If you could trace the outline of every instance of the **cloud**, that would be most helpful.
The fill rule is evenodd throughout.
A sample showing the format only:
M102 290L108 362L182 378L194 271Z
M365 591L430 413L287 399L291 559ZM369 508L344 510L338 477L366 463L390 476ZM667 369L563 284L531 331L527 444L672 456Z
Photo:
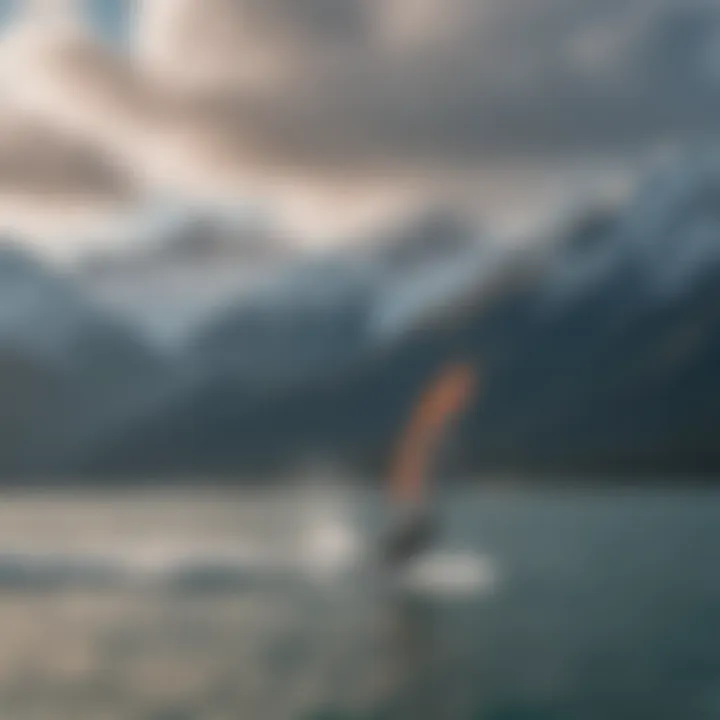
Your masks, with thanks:
M5 112L0 118L0 232L18 231L36 236L56 235L59 226L80 231L96 226L105 215L123 212L138 200L135 184L99 153L58 132L22 116Z
M716 134L714 116L720 105L715 88L720 70L720 12L715 5L684 0L376 0L141 0L127 57L95 42L77 23L35 21L10 30L1 47L5 94L17 109L86 148L100 166L112 165L119 185L130 181L141 194L185 193L196 198L233 202L242 197L266 199L295 221L314 229L331 217L350 226L441 192L452 196L459 188L484 187L499 167L605 155L626 158L664 141Z
M720 13L715 5L684 0L611 0L601 3L582 0L243 0L178 0L140 17L147 49L145 67L186 88L213 87L226 98L244 98L257 113L256 141L289 160L340 166L345 170L364 166L455 166L500 157L616 149L650 143L699 123L714 95ZM226 103L228 125L243 125Z

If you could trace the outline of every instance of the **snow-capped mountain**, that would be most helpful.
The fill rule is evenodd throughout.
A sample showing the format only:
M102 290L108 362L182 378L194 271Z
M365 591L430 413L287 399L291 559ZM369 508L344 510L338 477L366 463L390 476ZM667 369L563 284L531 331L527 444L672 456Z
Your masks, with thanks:
M136 325L152 342L169 349L178 347L222 310L235 303L239 303L267 280L298 261L298 252L289 247L285 240L270 229L256 224L182 211L144 229L131 231L116 250L86 257L75 270L76 281L98 303Z
M160 407L142 422L119 433L98 464L127 469L229 471L295 462L304 453L323 453L379 470L413 399L441 365L461 355L474 360L483 376L483 390L465 425L462 444L467 467L590 470L703 470L720 468L720 164L710 157L690 162L650 181L624 208L595 210L575 219L535 253L531 264L524 253L512 257L473 243L424 272L380 271L371 263L339 275L349 298L366 282L367 323L357 352L324 374L267 395L249 393L235 379L211 375L165 408ZM292 363L292 348L303 344L302 321L294 317L287 343L275 346ZM338 308L338 324L343 327L340 290L328 307ZM386 329L381 350L377 350L378 326ZM332 332L320 342L332 343Z

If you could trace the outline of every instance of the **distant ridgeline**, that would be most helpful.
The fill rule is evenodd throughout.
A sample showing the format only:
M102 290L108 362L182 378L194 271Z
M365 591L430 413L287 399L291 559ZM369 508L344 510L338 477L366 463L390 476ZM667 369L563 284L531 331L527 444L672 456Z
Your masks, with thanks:
M481 368L482 386L456 436L457 470L553 473L715 473L720 471L720 164L693 162L650 184L624 209L589 213L522 254L474 240L458 243L452 223L433 221L364 256L300 266L270 293L227 309L174 357L158 357L125 330L112 333L118 349L110 358L88 335L82 345L95 374L93 396L114 398L96 418L82 383L69 395L60 393L66 372L78 358L25 350L0 324L2 392L8 430L2 440L5 475L52 472L96 478L256 476L287 472L309 458L325 458L355 471L375 475L385 472L399 433L416 398L442 366L461 357ZM64 453L45 451L58 445L54 427L66 434L82 414L82 430L61 443ZM132 360L132 371L116 369L120 352ZM10 421L16 415L25 419L19 428Z

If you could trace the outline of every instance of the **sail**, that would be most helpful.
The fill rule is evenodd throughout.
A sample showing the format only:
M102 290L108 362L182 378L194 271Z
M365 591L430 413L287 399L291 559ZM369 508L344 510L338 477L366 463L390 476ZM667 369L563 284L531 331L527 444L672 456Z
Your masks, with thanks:
M473 395L477 383L475 370L471 365L460 363L445 367L427 388L422 393L412 412L406 429L402 436L391 472L390 485L391 496L395 502L406 505L420 505L426 502L428 493L427 475L441 439L453 419L466 407Z

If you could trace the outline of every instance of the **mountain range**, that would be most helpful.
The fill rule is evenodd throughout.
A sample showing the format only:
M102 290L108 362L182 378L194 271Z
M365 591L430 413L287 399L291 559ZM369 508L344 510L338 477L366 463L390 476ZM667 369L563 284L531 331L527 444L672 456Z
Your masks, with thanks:
M218 267L242 262L247 246L254 263L263 254L264 275L239 293L228 293L172 346L154 342L146 327L94 294L97 267L59 269L6 241L0 245L0 474L7 481L63 477L118 480L214 476L262 478L321 461L376 478L386 470L403 426L419 394L446 364L462 359L475 365L482 385L454 436L457 471L570 474L717 473L720 463L720 160L707 153L650 178L626 203L582 210L520 248L498 243L447 210L433 210L367 245L311 256L268 258L245 235L238 246L200 222L182 226L177 247L149 250L155 267L186 263L188 257L212 257ZM103 274L149 272L143 261L106 261Z
M374 476L385 471L398 435L418 394L445 364L461 357L476 365L483 387L458 431L455 443L459 465L466 472L497 471L564 473L711 473L720 469L720 381L720 162L708 156L694 159L650 179L624 206L586 210L522 252L489 243L434 217L368 254L335 257L294 269L243 305L226 311L188 346L194 369L187 384L143 413L118 424L90 455L89 471L127 476L259 474L284 471L319 457Z

